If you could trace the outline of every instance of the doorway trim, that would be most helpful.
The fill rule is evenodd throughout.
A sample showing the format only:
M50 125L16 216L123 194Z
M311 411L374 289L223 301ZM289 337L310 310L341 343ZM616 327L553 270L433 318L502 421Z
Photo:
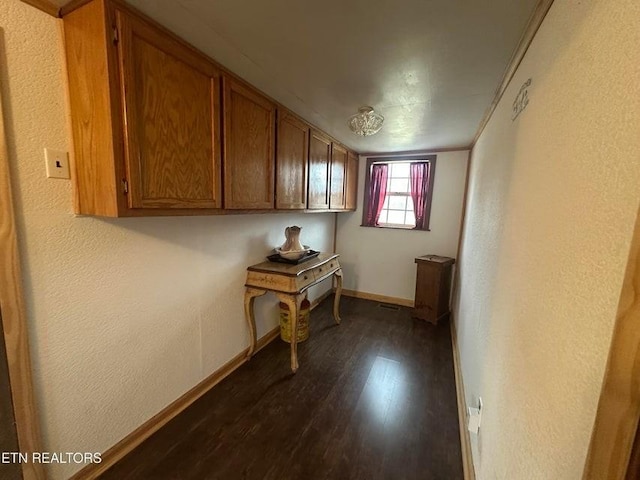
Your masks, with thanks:
M640 209L637 216L617 313L611 345L600 398L582 480L613 479L622 479L626 477L640 416L640 342Z
M29 350L28 333L21 269L13 204L7 143L6 139L1 94L0 97L0 305L2 309L2 318L11 392L18 445L21 452L29 454L41 451L40 431L33 388L31 362ZM23 480L44 480L46 477L43 464L30 462L21 464Z

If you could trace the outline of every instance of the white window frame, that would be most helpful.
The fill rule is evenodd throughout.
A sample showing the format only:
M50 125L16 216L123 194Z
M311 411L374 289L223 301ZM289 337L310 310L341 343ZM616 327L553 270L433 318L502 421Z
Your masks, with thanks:
M415 214L410 191L410 177L395 177L389 174L387 182L389 187L391 184L393 179L407 179L407 191L399 191L399 192L387 190L385 201L387 207L390 201L390 197L403 197L407 198L404 210L395 209L383 208L381 215L386 211L388 220L388 212L393 211L399 212L404 211L405 224L378 221L379 226L385 228L400 228L411 229L415 228ZM374 162L374 164L381 163L387 164L391 173L396 165L410 165L412 161L398 161L396 162ZM414 223L410 224L406 224L406 218L409 211L414 217Z

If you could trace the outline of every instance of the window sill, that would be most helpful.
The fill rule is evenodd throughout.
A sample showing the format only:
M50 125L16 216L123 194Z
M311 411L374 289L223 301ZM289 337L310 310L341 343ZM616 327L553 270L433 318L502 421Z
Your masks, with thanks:
M382 225L372 226L362 224L359 226L366 228L387 229L392 229L410 231L416 231L426 232L431 230L429 229L416 229L413 227L391 226Z

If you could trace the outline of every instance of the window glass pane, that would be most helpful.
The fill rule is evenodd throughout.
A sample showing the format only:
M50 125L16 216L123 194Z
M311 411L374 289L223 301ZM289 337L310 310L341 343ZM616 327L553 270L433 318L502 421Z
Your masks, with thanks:
M409 171L410 171L410 163L406 163L402 162L404 163L394 163L393 166L394 170L393 171L393 176L396 177L407 177L407 179L410 175Z
M407 205L407 210L413 212L414 212L414 205L412 197L408 196Z
M388 209L389 207L389 201L390 197L388 196L386 196L383 205L382 209Z
M394 172L394 162L390 162L392 163L389 163L387 169L388 167L387 173L389 178L393 177L394 175L393 170Z
M408 210L406 213L406 219L405 221L407 225L415 226L415 216L413 211L412 210Z
M404 224L404 220L405 212L403 211L395 211L391 210L388 214L388 219L387 223L396 224Z
M383 209L379 218L378 223L387 223L387 219L388 211Z
M403 196L387 196L385 201L385 205L389 204L387 208L399 210L405 210L407 203L407 198L409 197Z
M409 184L408 179L404 178L406 179L391 179L390 185L389 187L389 191L394 192L408 192L408 186Z

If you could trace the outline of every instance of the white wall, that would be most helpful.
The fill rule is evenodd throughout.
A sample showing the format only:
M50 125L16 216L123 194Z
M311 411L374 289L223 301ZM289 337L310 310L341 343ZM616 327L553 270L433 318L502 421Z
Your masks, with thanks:
M104 219L73 216L71 182L45 179L44 146L69 151L71 145L60 21L16 0L0 1L0 84L5 113L19 230L36 393L43 429L45 450L53 452L104 451L247 347L249 336L243 313L243 286L246 266L262 261L272 247L283 243L285 225L302 225L302 242L325 252L333 249L334 214L285 214L129 219ZM272 294L256 300L259 336L277 325L277 301ZM53 480L67 478L78 466L51 465L49 475ZM309 294L313 299L332 287L327 281Z
M603 0L595 2L556 0L493 116L472 153L468 206L460 268L460 296L455 308L463 375L469 405L482 395L485 405L479 438L472 437L478 479L581 479L600 391L633 227L640 199L640 53L640 3L635 0ZM515 122L511 120L511 106L521 86L530 77L529 106Z
M341 263L344 273L344 288L357 291L405 299L414 301L416 269L414 260L418 255L435 254L456 258L459 237L468 155L467 151L436 153L437 157L430 226L431 231L409 231L392 229L361 227L366 164L366 157L361 157L359 163L358 208L354 213L342 214L338 218L337 241L336 251L341 254Z

